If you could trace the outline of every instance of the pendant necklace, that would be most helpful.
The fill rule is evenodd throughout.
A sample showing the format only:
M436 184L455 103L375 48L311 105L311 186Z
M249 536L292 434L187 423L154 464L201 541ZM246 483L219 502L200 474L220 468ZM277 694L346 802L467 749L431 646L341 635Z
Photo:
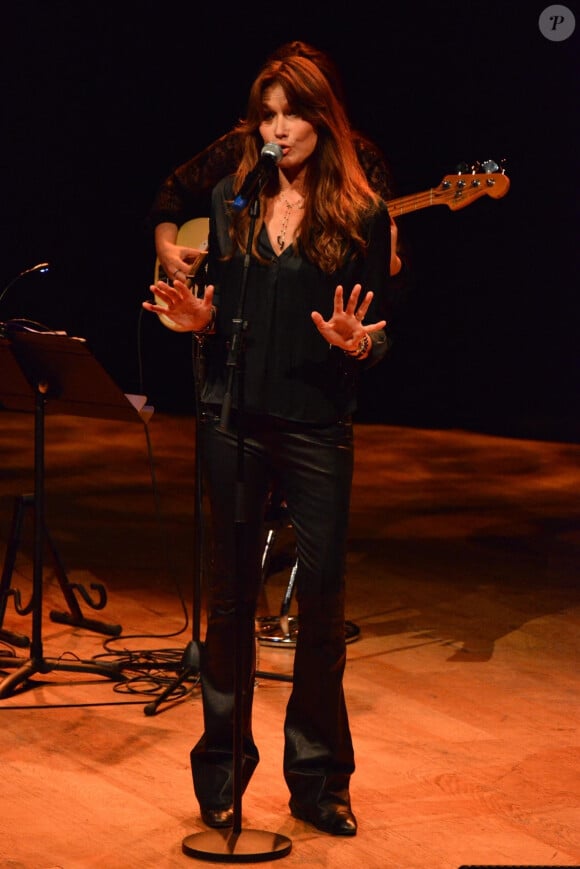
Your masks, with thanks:
M291 203L282 193L280 196L281 201L285 204L286 210L282 222L281 230L276 239L280 249L282 252L285 246L285 241L290 215L293 210L303 208L305 200L301 199L294 203Z

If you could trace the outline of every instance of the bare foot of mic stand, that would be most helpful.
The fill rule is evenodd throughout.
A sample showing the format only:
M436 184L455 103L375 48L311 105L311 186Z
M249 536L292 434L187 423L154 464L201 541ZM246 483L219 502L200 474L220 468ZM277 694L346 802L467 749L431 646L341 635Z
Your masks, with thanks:
M191 679L199 677L200 665L200 656L199 643L193 639L185 649L182 657L180 671L174 680L152 701L144 706L144 711L145 715L150 716L156 714L161 704L168 700L174 699L184 682Z

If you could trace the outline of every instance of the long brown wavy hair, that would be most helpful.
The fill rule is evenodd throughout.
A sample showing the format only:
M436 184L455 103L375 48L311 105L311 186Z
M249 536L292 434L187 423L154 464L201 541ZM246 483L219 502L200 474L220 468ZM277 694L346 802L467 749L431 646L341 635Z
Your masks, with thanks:
M352 130L344 107L320 67L302 55L268 60L251 87L245 119L236 128L245 138L243 156L237 170L234 185L235 191L239 190L247 173L256 165L263 143L259 128L264 118L264 94L274 84L282 87L291 110L313 125L318 135L317 145L308 162L305 177L303 218L296 235L296 242L303 254L327 274L335 271L355 250L364 251L366 247L363 224L370 214L377 209L380 199L370 187L358 160L352 137ZM231 231L235 244L245 253L250 215L245 211L234 216ZM263 188L252 253L257 257L256 241L262 225L266 198L279 193L279 180L276 172L274 178Z

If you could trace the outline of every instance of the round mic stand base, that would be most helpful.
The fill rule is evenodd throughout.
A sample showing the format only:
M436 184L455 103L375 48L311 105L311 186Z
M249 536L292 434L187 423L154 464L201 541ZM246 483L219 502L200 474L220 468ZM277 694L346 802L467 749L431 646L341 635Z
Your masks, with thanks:
M291 840L284 836L271 832L248 829L237 832L233 829L227 830L211 830L193 834L184 838L182 842L182 852L188 856L208 861L237 863L250 862L259 862L281 858L289 854L292 846Z

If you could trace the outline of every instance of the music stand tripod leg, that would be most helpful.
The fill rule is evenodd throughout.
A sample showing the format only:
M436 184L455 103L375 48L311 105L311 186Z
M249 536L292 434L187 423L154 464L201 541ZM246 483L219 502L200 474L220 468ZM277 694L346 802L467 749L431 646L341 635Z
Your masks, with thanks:
M44 531L45 539L50 551L57 579L70 612L64 613L54 610L50 614L50 618L55 622L83 628L117 637L123 629L120 625L109 625L97 620L87 619L83 614L75 594L77 590L88 605L95 609L101 609L106 605L107 599L106 590L102 584L92 584L91 588L98 593L98 599L94 601L82 585L71 583L57 549L46 527L45 523ZM1 629L5 613L8 596L16 593L10 591L11 580L14 570L17 550L20 542L26 508L34 510L34 496L29 493L16 497L11 531L6 552L0 588L0 637L13 645L25 647L30 644L29 638ZM25 615L26 611L17 606L20 615Z
M45 387L41 381L35 390L34 461L34 477L35 481L34 502L34 544L33 567L33 586L31 602L32 618L32 634L29 660L9 656L0 657L0 670L16 668L16 672L8 675L0 684L0 698L6 697L19 685L27 681L36 673L46 674L54 670L92 673L121 681L125 678L116 667L108 664L91 661L71 661L60 659L48 659L44 657L42 634L43 600L43 552L45 532L44 513L44 447Z

